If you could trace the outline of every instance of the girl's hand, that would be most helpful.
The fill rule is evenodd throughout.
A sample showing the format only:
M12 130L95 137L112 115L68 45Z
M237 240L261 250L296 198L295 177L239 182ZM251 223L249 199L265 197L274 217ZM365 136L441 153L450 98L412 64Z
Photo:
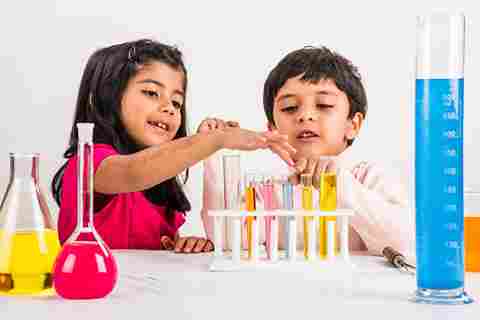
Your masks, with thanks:
M275 131L267 131L262 133L240 128L241 127L227 127L222 130L222 138L221 142L223 148L247 151L270 148L276 154L290 165L293 166L294 163L292 157L296 151L288 142L288 136L282 135Z
M174 251L176 253L197 253L208 252L213 251L214 247L212 241L207 239L198 237L191 236L189 237L181 237L176 241Z
M304 174L312 175L313 181L313 186L318 189L320 188L321 176L323 174L326 172L332 172L332 173L336 171L336 166L335 162L331 159L327 159L321 157L317 158L301 158L297 160L294 167L295 171L288 179L295 185L299 184L301 175Z
M212 242L209 240L204 238L189 236L191 237L179 237L178 234L175 236L175 240L173 240L168 236L162 236L161 238L162 250L166 250L173 251L176 253L195 253L208 252L213 251L214 247Z
M197 130L197 133L203 133L219 129L221 130L226 128L227 127L237 127L239 126L238 122L232 121L226 121L216 118L205 118L200 124Z

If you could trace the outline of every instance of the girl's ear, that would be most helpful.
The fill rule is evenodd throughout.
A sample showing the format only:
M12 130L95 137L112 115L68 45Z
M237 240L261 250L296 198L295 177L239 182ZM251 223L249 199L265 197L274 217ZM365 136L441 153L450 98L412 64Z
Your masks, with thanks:
M345 136L347 140L351 140L355 138L358 134L360 130L364 120L363 115L359 112L358 112L351 118L353 119L348 119L348 124L346 128Z

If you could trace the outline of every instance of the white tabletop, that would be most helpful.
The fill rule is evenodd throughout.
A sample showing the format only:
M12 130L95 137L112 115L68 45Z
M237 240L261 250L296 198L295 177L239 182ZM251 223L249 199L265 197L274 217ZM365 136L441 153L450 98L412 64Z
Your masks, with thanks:
M0 297L0 319L88 319L125 319L135 317L159 319L256 319L326 319L338 319L478 319L480 315L480 303L463 306L440 306L422 305L409 302L408 298L416 288L415 277L390 268L381 257L357 256L351 257L357 267L350 277L341 276L331 271L313 270L303 271L209 272L208 267L212 258L211 254L188 255L157 251L115 251L120 273L118 284L112 294L105 299L84 301L69 301L56 297ZM466 274L466 290L474 297L480 298L480 274Z

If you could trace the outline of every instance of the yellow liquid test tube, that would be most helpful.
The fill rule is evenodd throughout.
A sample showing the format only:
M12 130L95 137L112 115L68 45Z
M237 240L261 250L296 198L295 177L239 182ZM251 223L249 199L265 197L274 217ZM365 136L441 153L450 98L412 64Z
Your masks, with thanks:
M255 187L254 189L253 183L248 183L246 189L246 207L247 211L251 212L256 210ZM251 259L252 257L253 239L252 235L253 229L253 220L256 218L252 216L248 216L246 217L247 227L247 234L248 254L248 258Z
M313 210L313 196L312 175L301 174L302 194L302 208L305 210ZM304 216L303 220L304 224L304 255L307 260L308 258L309 248L308 243L309 245L309 224L314 218L310 216Z
M322 173L320 179L320 189L319 206L320 210L325 211L335 211L337 207L336 175L335 173ZM319 217L319 255L322 259L326 258L327 254L327 226L328 222L332 221L336 222L336 216L327 216L325 217ZM335 251L338 250L336 242L335 244ZM334 235L333 239L337 239ZM336 229L334 234L336 235Z

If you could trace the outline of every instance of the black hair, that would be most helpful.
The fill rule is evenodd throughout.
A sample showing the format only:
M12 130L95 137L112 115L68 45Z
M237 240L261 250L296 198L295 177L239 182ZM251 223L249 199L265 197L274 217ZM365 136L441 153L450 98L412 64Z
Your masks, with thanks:
M121 154L129 154L137 152L146 147L138 145L128 133L121 120L121 101L129 80L137 74L141 66L156 62L160 62L184 73L184 82L183 89L186 96L187 84L187 72L183 61L182 54L177 48L147 39L142 39L136 41L123 43L99 49L91 55L84 70L79 89L73 123L71 130L69 143L64 155L67 160L77 153L78 136L76 124L80 122L91 122L95 124L93 142L97 144L109 144ZM177 178L174 177L144 191L145 196L153 203L166 206L168 219L173 218L173 209L183 212L191 210L191 206ZM52 181L51 187L53 195L58 205L60 205L63 175L67 162L56 173ZM187 136L186 114L185 101L181 111L181 123L174 139ZM183 182L184 184L188 178L188 168Z
M329 79L333 80L338 88L345 93L348 99L350 107L348 118L351 119L356 113L360 112L365 119L367 111L367 97L357 67L352 64L349 60L337 53L323 46L321 47L305 47L287 54L271 71L266 80L264 85L263 98L264 109L267 119L271 124L275 125L273 117L274 99L287 80L303 74L301 80L316 83L323 79ZM347 140L348 147L352 144L354 139Z

